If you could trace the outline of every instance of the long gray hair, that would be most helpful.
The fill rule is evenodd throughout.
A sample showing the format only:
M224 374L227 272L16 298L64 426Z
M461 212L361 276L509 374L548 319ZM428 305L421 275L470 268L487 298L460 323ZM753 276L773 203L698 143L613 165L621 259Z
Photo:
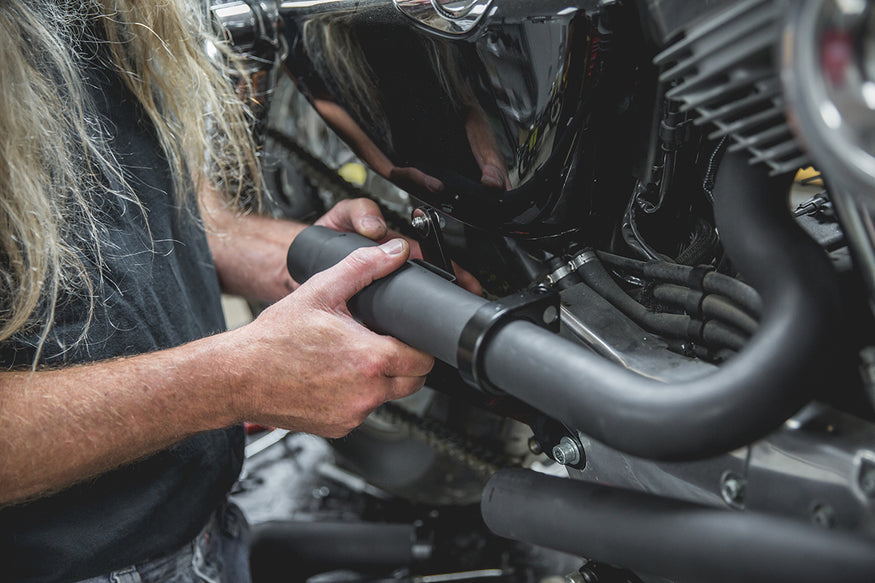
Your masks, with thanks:
M217 185L233 199L260 189L257 157L248 126L245 107L229 80L229 62L208 58L206 47L211 44L227 56L230 51L214 38L205 11L192 9L186 0L146 2L139 0L9 0L0 3L0 145L0 343L25 330L40 329L41 345L49 332L59 296L64 293L93 295L93 284L80 257L83 244L95 250L99 264L102 225L92 200L96 187L107 182L100 177L113 176L115 183L125 185L122 173L109 148L81 76L82 42L93 36L107 46L113 66L153 122L172 171L177 193L191 202L206 182ZM127 186L112 194L138 202Z

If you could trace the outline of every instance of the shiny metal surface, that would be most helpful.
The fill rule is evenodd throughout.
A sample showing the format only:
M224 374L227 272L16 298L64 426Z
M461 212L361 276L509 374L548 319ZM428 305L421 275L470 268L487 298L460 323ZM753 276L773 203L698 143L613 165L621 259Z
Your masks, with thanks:
M211 0L210 7L213 15L227 35L237 51L244 54L249 54L253 52L262 53L266 50L275 49L278 45L278 36L276 28L278 23L278 4L276 0L238 0L224 1ZM257 54L253 56L267 58L273 64L273 51L268 55Z
M485 14L493 0L425 0L393 0L400 11L428 29L451 35L462 35L471 31Z
M806 0L792 3L785 28L782 59L784 88L796 127L811 156L830 182L835 184L870 206L875 205L875 50L875 19L870 3L864 1Z
M690 359L669 350L665 340L644 330L621 313L606 300L583 283L562 291L561 324L564 335L573 337L585 344L595 352L643 376L666 381L681 381L703 376L713 371L714 366L699 360Z
M871 423L814 403L785 424L783 428L767 439L752 446L747 475L748 482L745 506L749 509L794 516L828 527L839 527L875 535L875 522L873 518L873 499L862 490L864 472L875 459L875 432Z
M616 64L616 76L633 83L636 69L612 52L614 32L602 7L594 0L571 2L558 0L450 3L437 0L282 1L279 8L290 51L285 67L319 112L372 168L430 205L469 224L524 236L549 236L577 228L593 214L594 201L608 201L630 188L629 156L618 156L612 149L624 127L615 120L634 108L611 88L607 67ZM630 15L610 21L632 38L640 36ZM460 25L477 18L462 35Z
M250 51L259 36L259 24L253 9L248 3L241 0L235 0L228 2L214 3L211 7L212 12L230 38L236 49L242 51Z

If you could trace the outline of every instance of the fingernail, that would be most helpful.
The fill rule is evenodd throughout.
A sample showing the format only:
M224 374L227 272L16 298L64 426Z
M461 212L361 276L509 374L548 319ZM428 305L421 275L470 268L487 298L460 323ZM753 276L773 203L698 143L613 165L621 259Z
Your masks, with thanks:
M395 238L381 245L380 248L388 255L396 255L402 253L404 249L404 243L402 239Z
M360 222L362 230L376 231L385 229L385 222L381 218L373 216L366 216L361 218Z

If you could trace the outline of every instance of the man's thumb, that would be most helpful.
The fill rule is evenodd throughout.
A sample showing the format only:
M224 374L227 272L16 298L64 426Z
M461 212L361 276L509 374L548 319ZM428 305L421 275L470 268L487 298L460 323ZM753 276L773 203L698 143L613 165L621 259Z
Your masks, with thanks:
M409 244L404 239L396 238L376 247L365 247L357 249L340 262L311 279L317 279L315 289L311 288L318 300L325 304L334 305L347 302L350 298L372 282L393 272L405 262L409 254Z

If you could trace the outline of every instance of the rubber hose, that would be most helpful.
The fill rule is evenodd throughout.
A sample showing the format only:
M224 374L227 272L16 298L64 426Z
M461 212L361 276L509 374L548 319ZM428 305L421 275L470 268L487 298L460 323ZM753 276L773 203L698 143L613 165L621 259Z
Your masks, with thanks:
M659 281L684 286L688 286L694 268L689 266L658 261L642 261L600 251L596 253L601 260L610 265L654 281ZM745 283L723 274L711 272L705 275L702 281L702 286L705 292L721 295L731 300L750 314L758 318L762 312L762 301L756 290Z
M706 344L710 347L719 348L725 347L737 351L742 348L746 340L744 336L718 322L705 322L700 338L691 336L691 326L694 319L687 315L656 312L651 311L628 295L613 279L596 257L581 266L577 271L586 284L641 327L656 334L676 339L684 339Z
M721 295L707 294L674 284L657 284L653 290L653 296L658 301L695 314L701 305L701 314L707 319L714 319L729 325L743 332L748 336L753 334L758 326L757 321Z

